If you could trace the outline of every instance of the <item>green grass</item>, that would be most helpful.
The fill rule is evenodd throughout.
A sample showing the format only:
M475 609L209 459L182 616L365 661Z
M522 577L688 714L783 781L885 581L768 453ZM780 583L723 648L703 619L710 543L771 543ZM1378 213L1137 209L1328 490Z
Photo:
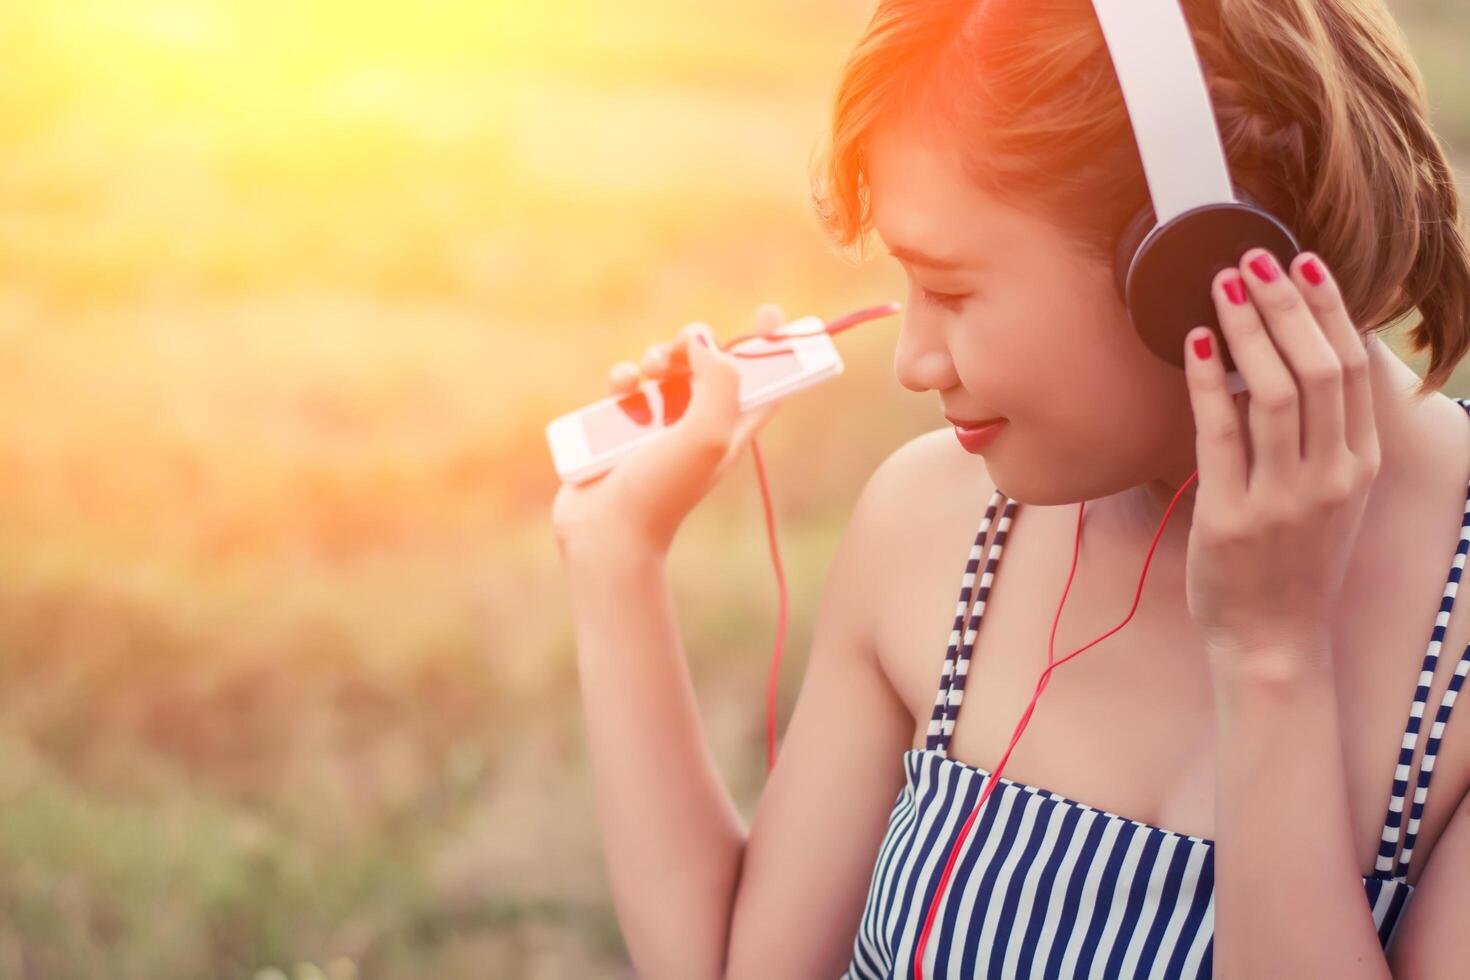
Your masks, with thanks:
M601 384L606 367L696 317L742 332L762 300L825 316L904 295L900 274L885 264L862 269L834 258L807 206L806 165L825 125L835 76L868 8L855 4L591 5L462 4L415 16L331 0L200 6L62 0L13 13L0 32L0 492L0 978L322 978L631 976L603 877L582 736L568 607L547 520L555 482L541 427ZM788 710L800 678L821 577L863 478L900 441L934 424L933 408L893 384L891 323L844 336L847 375L816 398L794 398L763 437L793 604L780 702ZM765 676L777 612L753 471L746 463L688 520L671 559L681 620L717 758L748 816L763 780ZM1470 27L1458 4L1400 4L1451 145L1470 146L1470 111L1456 42ZM862 438L821 439L831 416Z

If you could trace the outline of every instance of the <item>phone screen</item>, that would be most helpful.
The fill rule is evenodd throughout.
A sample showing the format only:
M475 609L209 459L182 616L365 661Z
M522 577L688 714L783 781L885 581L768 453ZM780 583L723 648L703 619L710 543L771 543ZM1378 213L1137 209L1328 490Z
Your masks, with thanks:
M683 374L657 383L658 405L641 389L581 414L589 452L595 457L616 449L652 431L672 424L679 419L687 408L691 393L691 375ZM760 358L734 358L741 377L741 396L745 399L753 398L768 388L786 383L802 374L801 362L793 351Z

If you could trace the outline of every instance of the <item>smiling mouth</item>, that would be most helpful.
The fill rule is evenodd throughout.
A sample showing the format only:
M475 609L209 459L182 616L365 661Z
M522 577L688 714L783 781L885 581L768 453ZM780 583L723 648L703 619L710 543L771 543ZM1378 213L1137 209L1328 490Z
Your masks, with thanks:
M952 417L946 415L945 418L958 428L965 429L975 429L990 425L1004 420L1004 417L998 417L980 420L965 420Z

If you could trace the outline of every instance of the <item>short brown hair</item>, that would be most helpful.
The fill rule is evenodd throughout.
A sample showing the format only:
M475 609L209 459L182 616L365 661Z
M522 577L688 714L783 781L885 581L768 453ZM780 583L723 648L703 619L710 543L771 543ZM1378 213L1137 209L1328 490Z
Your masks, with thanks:
M1409 335L1415 352L1432 352L1419 395L1442 388L1470 345L1470 258L1454 171L1429 122L1424 82L1398 25L1379 0L1184 0L1183 6L1205 74L1233 179L1295 231L1304 249L1323 255L1339 280L1348 309L1361 331L1379 329L1418 309L1420 321ZM872 222L863 145L876 124L903 116L919 119L927 135L955 146L977 186L1055 222L1108 263L1127 219L1148 201L1147 185L1113 66L1090 0L881 0L844 69L835 102L830 144L813 171L812 194L819 215L839 247L861 251Z

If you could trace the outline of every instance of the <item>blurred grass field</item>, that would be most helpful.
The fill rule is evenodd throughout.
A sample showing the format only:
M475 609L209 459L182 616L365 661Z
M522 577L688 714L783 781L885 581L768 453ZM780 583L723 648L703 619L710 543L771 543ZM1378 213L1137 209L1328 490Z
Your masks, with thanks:
M897 267L836 258L808 208L806 165L821 141L838 72L870 5L830 0L801 4L428 3L410 12L333 0L284 3L53 0L0 18L0 927L0 978L630 977L601 866L586 769L568 612L547 518L556 485L541 427L601 391L607 367L698 318L726 336L747 330L760 301L827 316L904 295ZM844 335L845 377L786 404L763 434L793 606L780 701L785 715L799 683L815 600L837 536L867 473L901 441L938 423L937 406L898 387L890 365L896 320ZM713 493L682 531L671 561L682 623L714 752L748 816L763 780L763 696L777 603L753 472L746 464ZM1469 14L1458 2L1395 2L1426 75L1442 136L1470 149Z

